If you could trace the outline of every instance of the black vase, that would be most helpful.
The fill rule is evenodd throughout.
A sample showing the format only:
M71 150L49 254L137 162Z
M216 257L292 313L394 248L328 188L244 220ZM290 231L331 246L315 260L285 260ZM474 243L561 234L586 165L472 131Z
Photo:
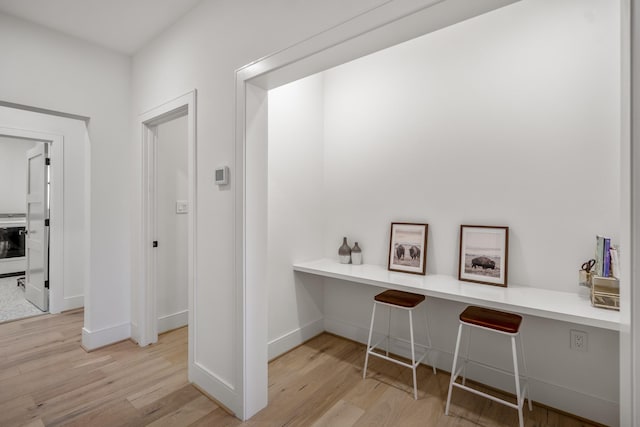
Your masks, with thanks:
M348 246L346 237L343 238L343 243L340 247L338 251L339 259L340 263L345 264L349 264L351 261L351 248Z

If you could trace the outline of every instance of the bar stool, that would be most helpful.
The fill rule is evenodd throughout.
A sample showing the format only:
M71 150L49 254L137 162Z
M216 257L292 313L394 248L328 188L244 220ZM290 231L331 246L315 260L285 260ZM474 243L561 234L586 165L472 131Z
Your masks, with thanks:
M425 299L424 295L417 294L395 290L387 290L375 296L372 314L366 354L363 375L363 380L366 376L369 355L375 356L403 366L412 369L413 375L414 399L417 399L416 368L426 356L431 347L431 340L429 332L428 323L426 323L427 339L427 345L418 344L414 342L413 310L421 304ZM391 308L406 310L409 315L410 341L399 338L390 338ZM389 318L387 335L372 346L371 343L374 325L376 309L377 305L389 306ZM411 364L389 357L390 339L411 344ZM385 355L374 351L385 338L387 342ZM426 349L424 353L420 358L416 360L415 349L416 346ZM432 363L433 372L436 374L435 364Z
M525 399L528 399L529 411L533 410L531 399L526 397L528 393L528 385L526 379L526 366L521 336L519 334L519 330L522 320L521 316L480 307L469 306L459 316L460 321L447 400L444 414L448 416L453 387L457 387L513 408L518 411L519 423L520 427L524 426L522 409ZM467 337L466 354L463 366L456 370L463 326L467 326L471 328L478 328L506 335L511 338L511 343L514 371L513 373L494 368L498 371L514 375L517 401L515 404L480 391L466 385L466 367L468 360L468 346L470 331ZM519 372L516 345L516 337L519 337L523 367L525 384L523 388L520 387L520 376ZM455 382L462 371L462 383Z

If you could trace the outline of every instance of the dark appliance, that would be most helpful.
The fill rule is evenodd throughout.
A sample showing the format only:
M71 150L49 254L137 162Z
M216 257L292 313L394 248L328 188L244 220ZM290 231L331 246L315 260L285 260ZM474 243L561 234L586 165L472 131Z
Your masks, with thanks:
M15 227L0 227L0 259L24 257L25 255L25 226L17 226Z

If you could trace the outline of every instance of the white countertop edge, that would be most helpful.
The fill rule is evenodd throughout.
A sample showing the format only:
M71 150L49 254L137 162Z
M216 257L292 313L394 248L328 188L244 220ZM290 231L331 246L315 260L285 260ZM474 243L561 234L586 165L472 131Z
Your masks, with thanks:
M506 288L459 281L455 277L440 275L423 276L404 273L390 272L385 267L366 264L359 266L344 264L328 259L320 259L315 261L295 263L292 268L296 271L337 279L361 283L378 287L418 292L428 296L472 304L479 304L486 307L510 311L517 313L618 331L620 330L620 313L616 311L592 307L586 295L582 296L577 293L550 290L542 288L519 286L510 286ZM525 304L518 300L527 300Z

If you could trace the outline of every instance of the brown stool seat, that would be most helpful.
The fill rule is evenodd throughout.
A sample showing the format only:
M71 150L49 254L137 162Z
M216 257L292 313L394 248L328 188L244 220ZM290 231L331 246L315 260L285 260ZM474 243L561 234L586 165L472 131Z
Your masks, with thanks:
M476 306L469 306L459 315L460 321L470 324L499 331L512 334L518 333L520 325L522 321L522 317L518 315Z
M388 304L407 308L411 308L415 307L425 300L425 295L417 294L395 290L387 290L375 296L374 299L379 302Z

